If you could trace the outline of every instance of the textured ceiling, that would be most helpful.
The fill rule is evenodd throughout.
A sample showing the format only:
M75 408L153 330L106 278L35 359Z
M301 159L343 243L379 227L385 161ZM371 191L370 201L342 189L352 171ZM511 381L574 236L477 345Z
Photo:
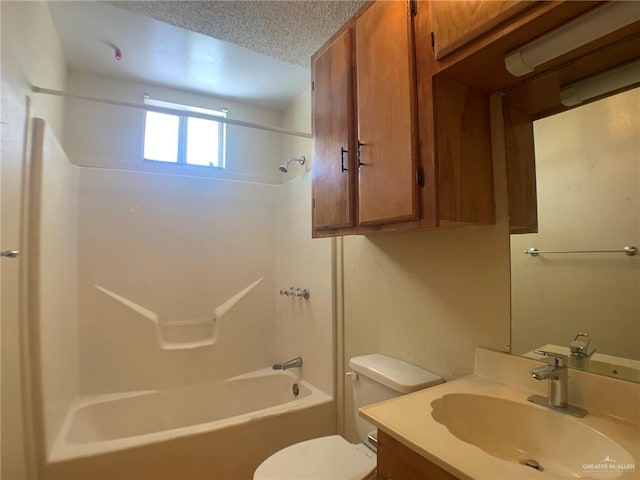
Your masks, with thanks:
M201 93L276 109L283 109L310 86L310 73L308 68L283 61L228 42L182 28L102 2L88 1L49 1L48 3L69 69L73 71ZM114 58L114 45L124 54L119 61Z
M311 55L356 12L364 2L344 0L334 1L250 1L235 0L231 1L125 1L107 2L119 7L189 30L197 32L247 48L256 52L302 66L309 66Z

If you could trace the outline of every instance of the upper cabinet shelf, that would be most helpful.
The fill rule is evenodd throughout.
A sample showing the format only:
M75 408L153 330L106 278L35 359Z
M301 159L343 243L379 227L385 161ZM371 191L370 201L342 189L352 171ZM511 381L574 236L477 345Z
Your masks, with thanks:
M557 72L564 72L558 80L563 83L638 58L638 34L640 30L640 5L635 1L621 0L612 2L600 1L468 1L419 1L429 5L433 16L433 39L438 61L438 70L469 85L490 93L521 86L540 77ZM505 60L511 53L541 38L550 37L559 30L565 31L550 43L532 71L522 75L515 75L506 69ZM539 88L537 95L548 96L554 87ZM576 21L585 24L578 28L566 28ZM603 53L597 59L598 51Z
M509 206L510 233L535 233L538 229L533 121L578 106L562 102L562 92L571 86L628 64L640 57L640 3L629 1L604 2L582 1L519 2L439 2L430 3L434 18L444 17L444 21L434 20L434 41L438 57L438 71L465 83L473 88L490 93L502 92L503 96ZM495 9L493 21L487 21L484 15L476 30L463 27L456 30L454 26L474 24L473 17L487 11L483 8ZM632 86L616 87L613 81L611 91L601 92L586 101L592 101ZM507 62L507 58L527 61L514 65L527 68L513 68L513 61ZM455 21L447 17L455 12L457 16ZM512 64L511 72L507 68L506 63Z

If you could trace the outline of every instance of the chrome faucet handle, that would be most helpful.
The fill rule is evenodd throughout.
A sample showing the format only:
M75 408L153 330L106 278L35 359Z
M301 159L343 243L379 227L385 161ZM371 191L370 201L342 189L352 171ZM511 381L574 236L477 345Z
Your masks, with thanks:
M567 360L568 360L567 356L554 352L537 349L533 351L534 353L548 357L548 362L549 366L558 368L562 368L567 366Z

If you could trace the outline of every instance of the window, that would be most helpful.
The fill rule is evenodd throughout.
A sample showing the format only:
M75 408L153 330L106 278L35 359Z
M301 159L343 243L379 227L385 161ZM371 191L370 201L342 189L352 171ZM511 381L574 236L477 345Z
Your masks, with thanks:
M175 114L147 111L145 121L144 146L144 159L153 161L225 168L226 132L226 124L210 119L205 119L189 115L194 113L226 118L227 110L213 110L161 101L145 97L144 101L146 105L183 111L183 114Z

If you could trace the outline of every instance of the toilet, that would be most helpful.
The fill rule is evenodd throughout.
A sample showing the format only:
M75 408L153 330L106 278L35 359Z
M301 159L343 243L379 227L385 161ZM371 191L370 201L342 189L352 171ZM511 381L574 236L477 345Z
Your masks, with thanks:
M254 473L254 480L301 480L305 479L328 480L361 480L375 478L376 452L374 442L368 437L376 435L376 427L359 416L357 411L361 407L386 400L442 383L443 379L431 372L397 359L380 354L370 354L351 358L350 363L351 372L347 373L353 378L354 411L356 427L361 443L351 444L339 435L327 436L298 443L278 451L261 463Z

